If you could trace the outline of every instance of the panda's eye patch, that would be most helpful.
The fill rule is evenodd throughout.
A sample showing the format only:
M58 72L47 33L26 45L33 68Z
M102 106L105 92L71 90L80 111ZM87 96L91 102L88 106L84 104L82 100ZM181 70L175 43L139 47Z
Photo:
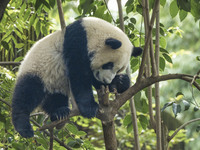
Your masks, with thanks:
M105 64L102 66L102 69L107 70L112 69L114 66L113 62L109 62Z

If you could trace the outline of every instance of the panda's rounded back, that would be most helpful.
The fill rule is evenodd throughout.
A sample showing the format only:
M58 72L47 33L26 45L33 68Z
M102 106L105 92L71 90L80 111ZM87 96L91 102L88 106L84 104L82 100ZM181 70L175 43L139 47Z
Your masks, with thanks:
M62 93L66 95L67 95L66 91L68 91L67 88L68 84L66 74L66 68L64 64L63 57L63 43L64 35L62 31L57 31L43 38L35 43L28 52L25 57L20 66L18 73L18 78L24 76L22 75L30 74L35 75L41 78L42 81L45 85L45 90L46 90L51 93L58 92Z
M91 62L91 69L94 70L99 68L104 64L108 63L109 62L113 62L116 68L115 70L117 70L120 68L125 68L128 66L131 55L133 49L133 45L132 44L125 33L117 27L101 19L93 17L82 18L82 24L87 34L87 42L88 52L94 53L94 57ZM113 38L119 40L122 44L122 46L116 50L114 50L110 47L104 44L107 38Z

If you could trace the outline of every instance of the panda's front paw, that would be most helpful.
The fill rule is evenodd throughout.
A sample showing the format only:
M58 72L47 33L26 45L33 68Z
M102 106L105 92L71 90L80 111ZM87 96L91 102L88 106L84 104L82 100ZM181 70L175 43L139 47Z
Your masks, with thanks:
M52 122L57 120L61 120L67 117L70 111L68 107L64 106L65 107L61 107L57 109L56 108L56 112L55 110L54 112L50 114L50 119Z
M78 104L78 107L80 112L82 116L88 118L92 118L96 116L98 109L99 108L97 103L95 102L91 102L93 103L82 104Z

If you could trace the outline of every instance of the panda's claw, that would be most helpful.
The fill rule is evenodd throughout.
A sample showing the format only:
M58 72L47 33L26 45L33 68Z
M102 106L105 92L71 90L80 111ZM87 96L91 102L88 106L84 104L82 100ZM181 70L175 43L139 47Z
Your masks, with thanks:
M57 110L50 114L50 119L52 122L57 120L61 120L67 117L68 116L70 111L68 107L60 107L62 108L58 108Z

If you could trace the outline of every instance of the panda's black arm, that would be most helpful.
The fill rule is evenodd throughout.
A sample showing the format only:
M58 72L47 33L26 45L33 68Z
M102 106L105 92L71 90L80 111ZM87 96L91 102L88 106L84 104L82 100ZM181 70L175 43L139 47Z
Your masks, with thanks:
M67 25L64 38L63 51L63 57L66 65L67 73L68 78L69 78L71 90L76 102L80 112L82 116L90 118L95 116L97 112L98 108L98 105L94 100L92 88L92 76L93 76L92 72L90 68L90 61L88 56L87 43L87 37L86 32L81 24L81 20L79 20L68 26Z
M127 74L118 74L120 75L116 75L112 82L107 86L109 86L109 90L110 92L114 92L114 89L116 89L118 93L122 93L127 90L130 86L130 80ZM106 85L94 79L93 81L93 85L96 89L100 89L102 85L106 86Z

